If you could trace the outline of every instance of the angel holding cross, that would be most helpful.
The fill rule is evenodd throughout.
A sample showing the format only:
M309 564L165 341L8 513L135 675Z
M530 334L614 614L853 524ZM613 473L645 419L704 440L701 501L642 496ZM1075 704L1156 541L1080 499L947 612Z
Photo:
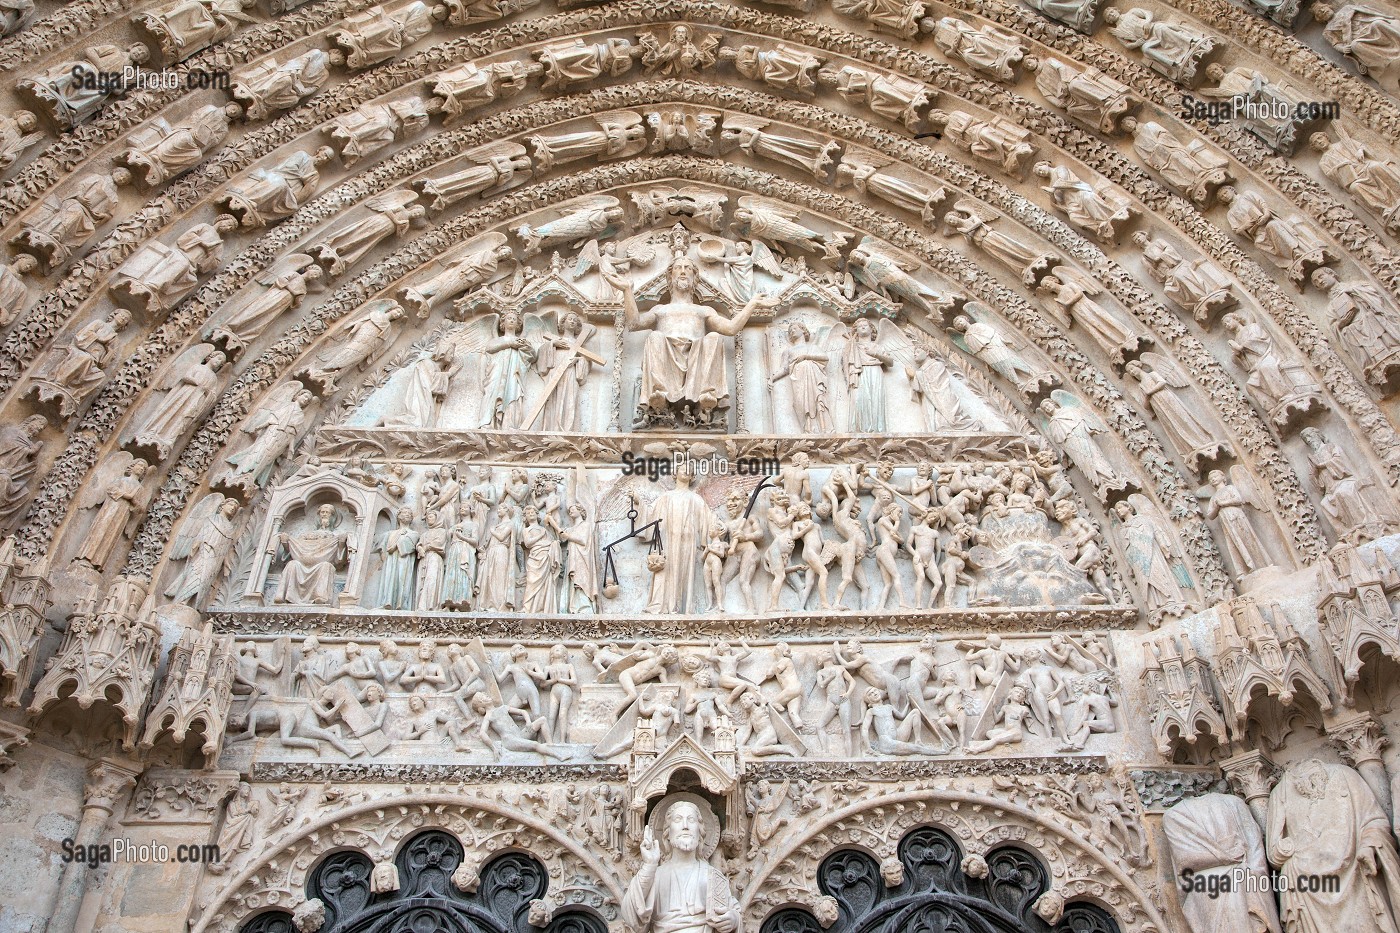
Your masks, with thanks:
M581 389L596 363L602 364L602 358L588 350L586 345L598 329L575 312L569 311L560 322L558 335L545 333L536 348L535 369L545 382L544 392L525 422L526 429L537 428L547 433L577 431L581 410L579 403Z

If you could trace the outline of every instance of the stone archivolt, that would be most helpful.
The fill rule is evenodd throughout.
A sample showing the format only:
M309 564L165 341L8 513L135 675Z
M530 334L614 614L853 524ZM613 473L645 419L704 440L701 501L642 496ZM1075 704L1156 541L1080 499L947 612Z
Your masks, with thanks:
M671 802L698 804L700 831L755 930L857 929L860 904L819 893L827 870L880 875L869 908L919 894L977 896L981 877L1014 864L1047 880L1016 909L1029 929L1167 930L1181 925L1153 866L1168 855L1156 819L1112 768L1196 766L1178 797L1232 782L1262 820L1276 760L1288 774L1279 807L1340 775L1300 761L1340 753L1390 811L1384 754L1397 639L1392 560L1400 454L1393 426L1400 287L1391 241L1400 112L1357 12L1257 6L1290 34L1225 4L1188 0L1149 11L1063 3L830 4L802 17L692 0L555 10L530 4L214 4L77 3L39 22L1 21L0 66L29 91L0 126L0 235L27 252L0 274L0 533L0 677L29 720L3 723L8 782L52 761L98 760L72 806L82 840L141 825L173 841L219 842L227 856L142 917L123 916L123 873L99 892L101 922L216 930L341 929L350 889L389 896L432 875L394 863L405 842L439 865L455 837L466 853L450 895L490 912L491 863L550 881L509 923L574 933L619 927L623 892L644 864L643 825L671 839ZM1181 108L1249 78L1251 94L1344 105L1340 118L1211 123ZM182 79L237 65L234 88L89 89L71 83L71 62L96 71L158 53ZM777 459L773 478L624 475L623 463ZM934 846L934 826L966 857L931 893L910 845ZM77 917L86 876L57 870L38 882L61 925ZM1307 828L1291 813L1287 841L1265 823L1270 862Z

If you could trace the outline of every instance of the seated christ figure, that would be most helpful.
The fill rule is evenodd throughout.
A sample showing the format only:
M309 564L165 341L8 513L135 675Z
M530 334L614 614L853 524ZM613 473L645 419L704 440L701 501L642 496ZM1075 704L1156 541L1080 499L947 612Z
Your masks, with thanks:
M626 329L650 331L644 344L637 425L654 425L696 427L722 427L722 416L730 404L725 338L739 335L754 310L775 304L766 294L756 295L731 319L711 307L696 303L694 299L699 280L698 265L686 256L675 258L669 269L669 298L645 313L638 310L631 282L620 273L607 274L608 282L623 293Z

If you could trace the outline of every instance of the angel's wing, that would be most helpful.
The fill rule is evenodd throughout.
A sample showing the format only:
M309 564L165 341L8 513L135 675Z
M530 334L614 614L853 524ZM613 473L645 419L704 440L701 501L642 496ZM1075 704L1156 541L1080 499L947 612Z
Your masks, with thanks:
M877 323L876 334L876 342L879 347L893 356L897 371L913 370L914 366L914 347L908 336L902 332L894 322L886 318L880 318Z
M1127 501L1135 514L1147 515L1152 513L1154 506L1151 500L1144 494L1139 492L1131 494L1127 497Z
M770 214L791 221L796 221L800 212L798 208L752 195L738 198L737 205L739 209L747 210L756 214Z
M385 212L403 210L416 201L418 197L416 192L406 189L396 189L387 192L383 192L366 200L363 206L378 212Z
M491 252L509 244L509 240L505 234L497 231L493 231L478 236L468 241L464 249L454 256L448 263L461 261L467 258Z
M782 277L785 273L777 258L766 244L761 241L755 240L751 242L751 253L756 267L777 277Z
M1068 409L1074 409L1095 428L1102 428L1106 427L1093 408L1085 403L1077 396L1063 389L1056 389L1051 392L1051 399L1062 407Z
M279 384L267 393L259 402L240 430L247 434L255 434L263 428L275 414L287 406L303 388L299 382L289 380Z
M998 219L999 215L992 209L978 201L970 199L963 199L956 202L953 209L957 212L967 214L985 223L989 223Z
M499 335L499 313L488 313L475 318L467 322L443 341L451 346L454 359L460 361L469 354L482 352L488 342Z
M855 279L870 290L882 295L886 292L881 283L871 275L868 268L864 263L856 262L848 262L847 269Z
M607 195L589 195L566 203L560 206L561 210L566 214L576 212L602 210L622 207L619 198Z
M1094 279L1075 266L1067 264L1061 264L1055 267L1052 274L1062 281L1078 286L1086 295L1093 296L1100 294L1103 290L1102 286Z
M1191 386L1192 382L1184 370L1172 359L1160 353L1154 352L1142 353L1140 359L1169 385L1175 388L1185 388Z
M158 390L169 390L179 383L181 375L189 369L205 361L215 351L215 347L208 343L201 343L190 347L181 353L166 371L158 386Z
M1229 467L1228 476L1231 483L1237 489L1248 504L1261 511L1269 511L1264 494L1259 488L1251 471L1240 463Z
M558 333L559 329L558 315L556 311L552 309L536 313L528 313L523 316L522 329L522 335L534 345L538 344L543 335Z
M598 239L592 239L580 251L571 276L575 280L592 270L600 266L600 257L601 253Z
M302 253L293 253L280 258L257 279L258 283L267 286L274 285L278 279L291 274L299 274L315 262L309 255Z
M128 452L118 451L102 461L95 470L91 479L83 486L84 494L79 498L79 509L99 508L106 500L106 493L109 486L123 475L130 464L135 458Z
M195 543L199 540L202 532L223 504L226 498L223 494L215 492L207 495L195 506L171 542L169 557L173 559L182 559L189 556Z

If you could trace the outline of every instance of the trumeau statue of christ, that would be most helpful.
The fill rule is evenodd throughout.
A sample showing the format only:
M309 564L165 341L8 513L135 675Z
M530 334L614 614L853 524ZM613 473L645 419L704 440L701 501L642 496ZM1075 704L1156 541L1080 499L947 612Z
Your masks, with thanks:
M775 302L766 294L756 295L732 318L693 300L699 281L698 265L686 256L675 258L669 269L669 298L645 313L638 310L631 281L618 272L604 272L605 279L623 294L626 329L648 331L643 353L638 416L638 424L683 427L709 427L718 423L730 404L725 338L739 335L755 309L772 306Z
M665 815L665 838L666 858L662 860L662 844L655 839L650 827L646 827L641 847L642 867L630 883L622 902L622 917L627 928L635 933L736 933L740 923L740 908L724 875L700 857L704 825L697 804L683 800L672 804Z

